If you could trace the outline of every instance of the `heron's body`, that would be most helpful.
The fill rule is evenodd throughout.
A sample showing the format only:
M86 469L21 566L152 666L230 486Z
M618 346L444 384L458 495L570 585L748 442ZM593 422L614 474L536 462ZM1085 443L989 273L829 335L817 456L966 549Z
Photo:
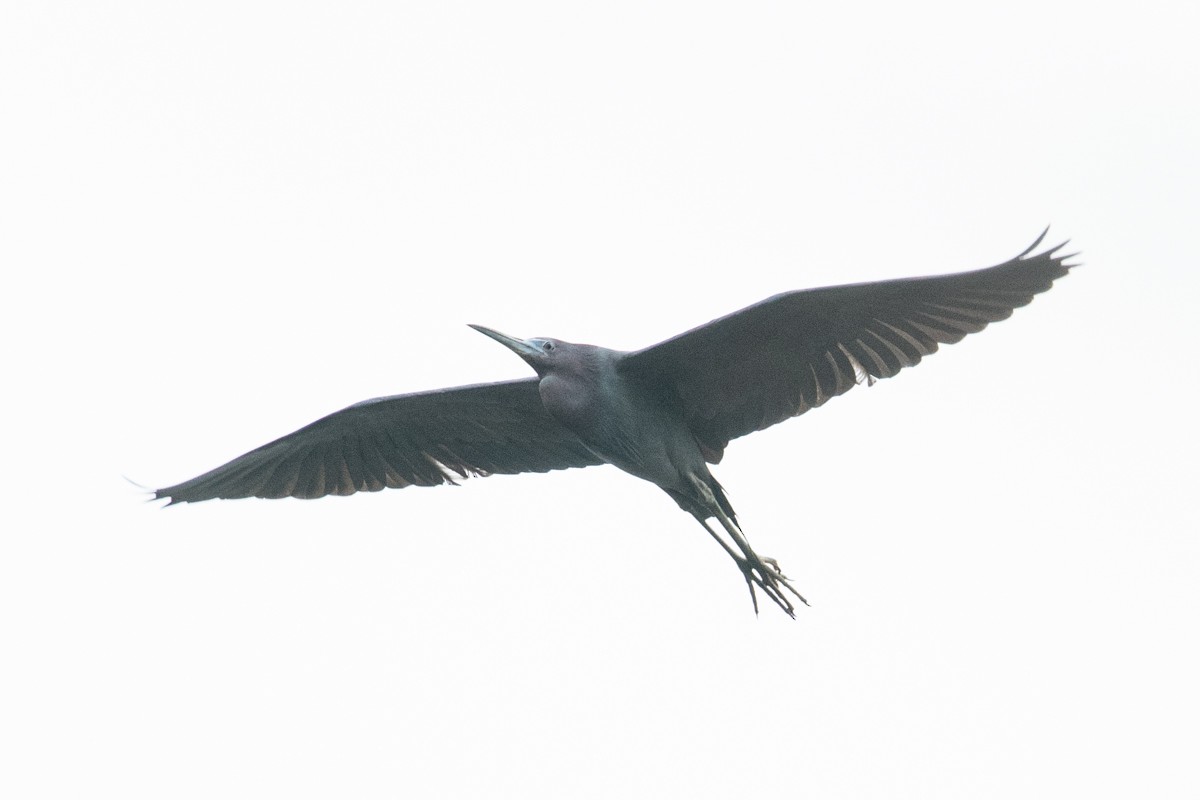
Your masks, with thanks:
M544 407L553 418L576 435L587 448L605 462L659 486L675 496L688 493L693 487L689 476L711 477L698 444L677 410L666 405L665 399L636 385L617 368L625 353L591 345L579 345L555 340L555 369L539 376L539 393Z
M536 371L538 377L369 400L344 409L195 478L155 492L173 503L251 496L303 498L452 482L456 476L543 471L608 463L660 487L703 525L739 566L754 598L756 586L790 615L794 610L787 593L802 599L772 559L761 558L748 544L725 493L707 466L720 461L728 441L806 412L866 380L890 377L947 344L1005 318L1070 270L1056 249L1026 258L1042 237L1016 259L985 269L948 275L848 285L781 294L643 350L626 352L550 339L519 340L480 326L472 326L516 352ZM719 521L724 537L708 523Z

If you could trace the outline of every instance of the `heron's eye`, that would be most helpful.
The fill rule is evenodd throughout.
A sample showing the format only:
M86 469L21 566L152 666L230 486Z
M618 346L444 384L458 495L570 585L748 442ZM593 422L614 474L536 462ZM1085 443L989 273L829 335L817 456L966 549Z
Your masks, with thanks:
M542 345L542 349L546 352L554 351L555 347L554 342L546 341Z

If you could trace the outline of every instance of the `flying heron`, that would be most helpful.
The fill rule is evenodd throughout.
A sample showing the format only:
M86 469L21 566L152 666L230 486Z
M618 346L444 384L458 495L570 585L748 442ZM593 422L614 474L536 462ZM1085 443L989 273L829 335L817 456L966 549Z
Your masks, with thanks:
M1033 256L1046 232L1014 259L993 267L954 274L863 283L783 293L636 352L545 338L519 339L479 325L470 326L518 354L536 373L536 377L371 399L343 409L190 480L153 492L171 504L221 498L310 498L455 482L455 478L556 470L608 463L658 486L703 526L740 568L758 613L756 588L793 618L792 596L807 604L774 560L757 554L743 534L727 495L707 466L719 462L729 441L809 411L861 383L892 376L939 349L1008 316L1069 271L1061 245Z

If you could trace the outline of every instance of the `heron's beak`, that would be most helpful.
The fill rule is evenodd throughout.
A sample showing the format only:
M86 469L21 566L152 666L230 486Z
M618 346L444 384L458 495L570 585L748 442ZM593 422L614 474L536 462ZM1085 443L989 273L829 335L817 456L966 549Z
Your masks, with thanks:
M469 324L471 328L501 343L523 358L539 355L541 351L536 347L523 340L512 337L481 325Z

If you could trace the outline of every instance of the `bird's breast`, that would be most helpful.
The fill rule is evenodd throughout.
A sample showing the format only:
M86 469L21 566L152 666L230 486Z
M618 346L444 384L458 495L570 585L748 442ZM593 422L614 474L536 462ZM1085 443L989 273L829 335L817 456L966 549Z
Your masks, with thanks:
M703 464L703 460L691 435L681 421L670 417L649 398L638 393L634 387L625 386L617 375L612 380L588 381L559 376L548 376L540 382L540 393L544 407L559 423L573 432L595 454L609 463L661 486L678 484L676 464Z
M594 374L576 375L549 375L540 382L539 390L544 407L554 419L571 431L595 453L609 462L620 466L638 459L639 443L643 437L640 431L645 415L643 410L639 408L635 397L624 391L615 376L608 380Z
M539 382L539 391L543 405L547 411L555 420L583 438L597 425L605 414L604 404L600 392L581 380L574 380L557 375L548 375Z

